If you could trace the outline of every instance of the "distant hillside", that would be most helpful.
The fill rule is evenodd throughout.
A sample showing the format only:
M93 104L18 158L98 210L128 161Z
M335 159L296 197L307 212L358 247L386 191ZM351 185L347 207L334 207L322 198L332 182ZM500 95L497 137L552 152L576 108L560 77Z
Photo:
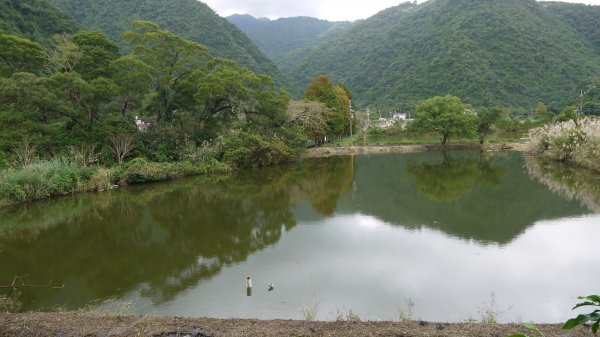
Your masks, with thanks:
M85 29L100 29L113 39L119 42L119 35L130 28L131 22L135 20L145 20L155 22L163 28L168 30L187 39L198 42L208 47L213 55L234 60L240 64L258 73L266 73L280 83L284 83L285 79L274 63L261 53L251 40L232 24L215 13L204 3L194 0L49 0L55 5L74 17Z
M592 82L600 73L600 59L592 43L561 17L534 0L431 0L420 5L407 3L385 10L366 20L354 23L350 28L311 47L293 53L280 62L280 67L298 86L305 87L316 74L329 73L335 82L343 82L353 91L355 99L361 105L372 105L383 109L392 108L412 110L419 101L432 96L450 94L460 96L464 101L479 106L502 105L529 109L541 100L551 107L560 106L562 101L577 94L579 88Z
M266 18L258 18L248 15L241 15L236 14L226 18L234 24L248 36L267 56L276 61L295 50L312 46L316 41L330 30L339 28L349 26L350 22L331 22L310 17L301 17L283 18L272 21Z
M52 35L63 33L72 33L78 31L78 26L75 20L52 5L45 0L0 0L0 30L27 38L45 45L52 45Z
M580 36L584 38L593 45L598 53L600 53L600 6L593 6L589 5L560 2L541 2L540 4L547 8L551 12L561 19L561 21L567 23L575 29Z

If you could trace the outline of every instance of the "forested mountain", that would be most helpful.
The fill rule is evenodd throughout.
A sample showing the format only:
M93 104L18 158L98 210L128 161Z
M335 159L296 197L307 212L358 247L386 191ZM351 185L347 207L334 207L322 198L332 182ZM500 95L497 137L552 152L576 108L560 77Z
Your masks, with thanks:
M52 35L62 33L72 33L78 30L77 24L73 18L56 8L45 0L0 0L0 29L8 33L24 37L44 45L52 45Z
M354 99L363 106L370 105L375 108L412 110L419 101L432 96L449 94L461 97L465 102L478 106L508 106L530 109L539 101L545 102L550 108L562 106L562 101L578 94L580 88L590 84L600 74L599 57L590 39L585 37L564 18L534 0L431 0L419 5L406 3L385 10L366 20L354 23L350 28L309 48L293 53L280 63L280 68L300 86L305 87L315 75L322 73L330 74L333 81L345 83L354 93Z
M279 83L285 83L284 78L273 62L261 53L251 40L232 24L219 16L204 3L194 0L49 0L55 5L74 17L85 29L99 29L103 31L113 40L119 41L119 35L130 28L133 20L145 20L155 22L165 29L192 41L198 42L208 47L215 56L231 59L256 72L268 74Z
M580 36L588 40L596 49L596 51L600 53L600 6L593 6L589 5L560 2L541 2L541 4L554 14L558 16L560 20L572 26Z
M310 47L315 43L329 31L338 29L349 26L350 22L332 22L310 17L299 17L283 18L275 20L270 20L267 18L256 18L250 15L240 15L236 14L226 18L234 24L248 36L261 50L265 54L276 62L280 59L296 49Z

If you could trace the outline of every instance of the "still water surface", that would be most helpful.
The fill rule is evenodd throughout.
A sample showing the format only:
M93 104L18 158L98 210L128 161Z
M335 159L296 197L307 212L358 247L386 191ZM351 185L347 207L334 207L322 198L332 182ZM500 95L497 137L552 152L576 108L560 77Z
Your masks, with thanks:
M118 297L131 301L134 312L170 315L251 318L304 318L300 308L316 307L317 319L333 320L341 315L356 314L362 319L398 319L402 315L426 320L445 321L480 320L484 311L493 310L500 321L531 321L558 322L570 317L577 296L597 293L600 276L600 188L597 177L523 158L519 153L485 154L466 152L395 154L315 159L288 167L251 172L224 178L198 178L132 187L107 193L86 194L0 210L0 284L9 284L13 276L28 274L27 283L65 283L64 289L32 289L22 293L23 310L45 310L58 305L79 309L94 300ZM249 274L253 281L252 297L246 296L245 279ZM266 291L269 282L274 282L275 291Z

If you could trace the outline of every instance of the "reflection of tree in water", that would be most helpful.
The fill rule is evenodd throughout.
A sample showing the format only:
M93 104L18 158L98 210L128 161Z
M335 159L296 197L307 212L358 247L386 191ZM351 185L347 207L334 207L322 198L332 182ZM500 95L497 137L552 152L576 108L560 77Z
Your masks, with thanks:
M335 211L339 197L342 193L346 192L351 188L353 180L353 168L354 162L351 157L346 156L344 157L337 157L311 160L305 164L306 175L303 180L298 181L297 190L294 195L298 201L307 201L321 214L327 216L331 215Z
M525 158L525 167L529 175L533 178L546 186L553 192L570 200L576 200L583 206L594 212L600 212L600 176L596 173L590 170L582 169L551 161L529 156Z
M468 158L455 158L445 152L441 152L443 160L441 164L419 163L412 161L407 162L407 172L414 177L418 191L423 195L434 200L446 202L454 202L460 199L479 185L484 185L493 186L501 183L504 170L499 168L492 167L489 159L482 154L479 160Z
M351 183L349 159L337 159L333 161L309 161L289 168L248 172L232 177L195 179L133 187L110 193L90 194L27 205L3 211L3 221L0 233L0 256L6 276L30 274L32 283L43 283L50 279L57 283L66 283L65 289L53 292L43 291L30 292L25 300L24 310L57 303L80 306L92 300L124 293L141 287L143 296L150 297L155 304L169 301L182 291L216 274L225 266L246 260L249 255L279 241L283 231L291 229L296 223L290 208L295 201L307 201L324 212L331 212L339 196Z

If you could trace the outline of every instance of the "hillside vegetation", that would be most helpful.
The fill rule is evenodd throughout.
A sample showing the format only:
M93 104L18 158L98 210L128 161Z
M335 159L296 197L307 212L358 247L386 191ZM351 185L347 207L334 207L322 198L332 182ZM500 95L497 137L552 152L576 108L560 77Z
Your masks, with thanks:
M20 36L45 45L53 45L52 35L63 33L72 33L78 30L77 24L73 18L56 8L45 0L0 0L0 29L8 33Z
M577 4L561 2L541 2L540 4L547 8L550 12L554 14L562 21L568 24L575 29L580 37L584 38L593 45L596 51L600 53L600 6L593 6L582 4Z
M540 101L546 103L550 109L561 109L565 101L579 94L579 90L593 82L600 72L600 62L592 42L569 23L565 16L560 16L534 0L431 0L420 5L406 3L385 10L366 20L357 22L347 29L318 43L312 47L292 54L280 63L281 69L291 77L294 82L304 88L316 74L328 73L334 81L344 83L354 92L357 103L371 108L413 110L418 102L432 96L448 94L461 97L465 102L474 106L496 106L517 107L529 111Z
M134 20L145 20L154 22L166 29L189 40L200 43L208 47L215 56L231 59L255 72L267 74L279 83L285 83L284 78L273 62L263 55L257 47L238 29L232 24L215 13L204 3L194 0L51 0L52 3L74 17L84 28L90 30L99 29L106 33L112 40L119 41L119 35L123 32L129 30Z
M330 31L349 26L349 22L332 22L310 17L300 17L282 18L275 20L270 20L266 18L258 18L248 15L236 15L228 16L227 19L234 24L250 38L258 47L262 52L276 62L283 57L295 50L312 46L317 40L325 35Z

